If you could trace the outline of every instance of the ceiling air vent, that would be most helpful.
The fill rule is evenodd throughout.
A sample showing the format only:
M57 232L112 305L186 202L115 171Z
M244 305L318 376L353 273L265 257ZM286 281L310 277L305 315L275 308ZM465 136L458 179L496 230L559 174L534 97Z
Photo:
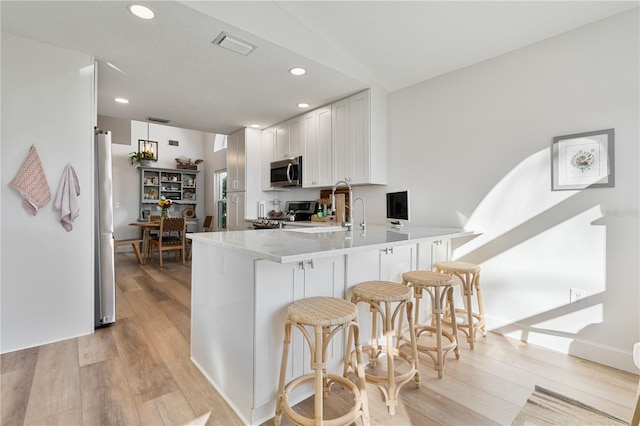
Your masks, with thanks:
M152 122L166 124L170 122L170 120L168 119L159 118L155 117L147 117L147 121Z
M243 40L241 40L225 32L221 32L212 43L214 44L232 51L246 56L253 50L258 46L256 46Z

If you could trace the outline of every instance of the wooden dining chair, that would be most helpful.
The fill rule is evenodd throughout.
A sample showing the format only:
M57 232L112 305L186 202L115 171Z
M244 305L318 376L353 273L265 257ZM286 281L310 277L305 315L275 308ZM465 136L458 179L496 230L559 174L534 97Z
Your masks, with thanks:
M213 216L206 216L204 221L202 231L205 232L209 232L213 231Z
M186 228L186 220L182 218L169 218L161 219L158 237L157 239L152 239L150 244L151 248L151 260L153 263L153 258L155 247L158 250L159 256L160 267L163 268L163 251L175 251L175 257L177 261L178 251L182 252L182 263L185 264L185 256L186 244L185 240Z
M151 255L151 239L158 239L158 229L146 229L147 237L148 242L147 247L144 247L145 253L146 258L149 259ZM149 215L148 222L155 222L159 223L162 218L160 215Z

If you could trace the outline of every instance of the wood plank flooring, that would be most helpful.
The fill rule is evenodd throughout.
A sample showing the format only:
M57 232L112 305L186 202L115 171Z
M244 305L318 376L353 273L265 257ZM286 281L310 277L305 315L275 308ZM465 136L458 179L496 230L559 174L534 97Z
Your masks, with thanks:
M118 253L116 257L117 301L117 322L90 335L1 355L1 425L174 425L183 424L238 425L243 423L192 363L189 356L190 322L190 264L184 265L168 257L163 270L155 265L139 265L133 253ZM429 357L421 356L422 387L417 389L410 383L401 390L401 401L395 416L388 415L380 394L375 386L368 385L372 425L478 425L511 424L537 384L624 419L630 417L639 378L635 375L489 333L488 337L480 339L473 352L463 344L459 361L451 356L447 359L445 377L438 379ZM344 402L340 392L333 392L327 410L340 411ZM303 411L313 410L309 402L302 402L298 408Z

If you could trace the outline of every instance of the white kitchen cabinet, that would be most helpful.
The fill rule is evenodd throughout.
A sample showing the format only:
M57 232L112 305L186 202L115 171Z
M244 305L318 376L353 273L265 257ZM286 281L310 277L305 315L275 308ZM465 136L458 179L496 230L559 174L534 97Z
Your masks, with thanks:
M245 187L246 177L246 140L245 129L241 130L227 136L227 191L243 191L247 188Z
M274 128L269 128L262 131L262 139L261 152L262 156L261 163L261 186L263 191L270 191L274 190L270 183L270 165L273 160L274 146Z
M438 239L428 242L420 243L418 247L418 263L417 268L423 270L432 270L434 264L440 261L445 261L449 260L451 251L450 246L451 240L447 239Z
M241 192L227 193L227 230L233 231L238 230L243 230L248 229L245 222L246 196L246 192L242 191Z
M262 132L257 129L244 128L228 136L227 143L227 210L235 208L232 204L239 205L237 220L227 212L227 229L232 229L236 223L243 229L247 228L244 223L245 220L255 220L257 216L257 202L264 197L261 186L262 170L261 166L262 154L261 150L262 138ZM232 195L235 195L236 202L234 204Z
M357 284L367 281L376 281L381 280L402 283L402 273L415 269L417 256L417 244L411 244L409 245L392 247L371 251L358 252L347 255L347 276L346 287L347 291ZM359 319L363 344L370 341L371 333L371 314L367 304L358 303Z
M352 184L387 184L386 158L386 95L373 90L366 90L332 104L332 151L333 181L344 180Z
M301 155L301 117L296 117L278 125L274 126L274 142L274 155L273 153L274 160L286 159L296 157Z
M308 188L321 187L325 187L333 185L332 169L332 160L331 125L332 127L331 107L327 106L314 110L302 117L302 122L303 170L303 187Z
M258 407L276 400L283 344L286 307L295 301L304 298L320 296L344 298L344 256L337 256L328 258L292 264L284 264L263 260L256 261L256 287L255 348L261 348L262 356L255 358L254 407ZM291 349L287 366L286 381L290 382L294 378L311 372L309 348L300 332L294 329L292 333ZM343 360L343 341L339 338L333 338L329 350L329 369L335 371Z

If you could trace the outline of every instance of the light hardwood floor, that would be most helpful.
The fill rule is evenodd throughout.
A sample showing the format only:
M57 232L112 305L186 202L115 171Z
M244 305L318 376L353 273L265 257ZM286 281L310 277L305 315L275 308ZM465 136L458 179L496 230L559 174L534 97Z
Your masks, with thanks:
M163 271L155 265L140 266L132 253L118 253L116 257L117 292L117 322L91 335L1 355L1 425L130 425L189 424L240 425L241 421L189 359L190 319L190 267L167 257ZM630 417L639 376L488 333L488 337L480 339L474 351L462 344L460 360L448 357L444 378L438 379L429 358L421 356L422 387L417 389L409 383L401 390L401 402L394 417L388 415L377 388L368 386L372 425L463 425L510 424L524 405L536 384L579 400L623 419Z

